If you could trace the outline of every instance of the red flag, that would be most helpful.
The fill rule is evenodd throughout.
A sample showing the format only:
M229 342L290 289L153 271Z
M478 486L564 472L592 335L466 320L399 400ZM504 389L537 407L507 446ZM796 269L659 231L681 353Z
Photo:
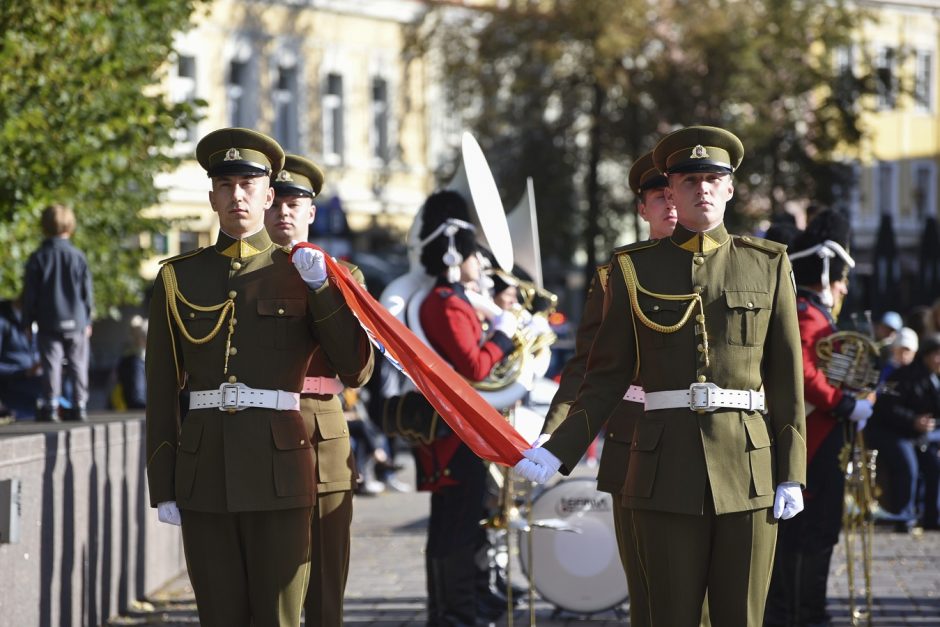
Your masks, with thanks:
M374 343L387 359L408 376L456 434L479 458L513 467L522 457L522 452L530 446L504 417L484 400L471 385L432 349L419 340L409 329L371 296L354 278L347 268L337 263L320 248L303 241L293 248L310 247L323 253L331 280L341 291L347 303Z

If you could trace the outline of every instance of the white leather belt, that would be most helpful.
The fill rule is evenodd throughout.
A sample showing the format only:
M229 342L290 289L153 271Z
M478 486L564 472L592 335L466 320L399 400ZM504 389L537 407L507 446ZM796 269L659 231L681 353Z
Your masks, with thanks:
M316 394L325 395L338 394L342 391L344 387L340 380L335 377L331 378L327 377L305 377L303 388L301 391L302 394Z
M710 382L703 383L693 383L688 390L679 390L652 392L645 393L645 411L676 408L687 408L694 411L712 412L720 408L743 409L764 412L766 407L764 392L760 391L745 390L723 389Z
M242 383L223 383L218 390L198 391L190 392L189 409L217 408L221 410L241 410L251 407L266 408L280 410L299 410L300 393L279 390L270 390L250 388Z
M639 403L645 403L645 395L644 390L641 386L631 385L623 397L623 400Z

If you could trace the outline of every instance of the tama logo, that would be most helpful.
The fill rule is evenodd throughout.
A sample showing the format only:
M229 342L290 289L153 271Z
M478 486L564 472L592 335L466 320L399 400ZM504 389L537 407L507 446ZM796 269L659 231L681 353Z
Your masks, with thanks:
M603 495L598 495L593 497L562 497L559 501L556 507L559 514L570 514L580 512L593 511L606 512L611 511L611 500L609 496Z

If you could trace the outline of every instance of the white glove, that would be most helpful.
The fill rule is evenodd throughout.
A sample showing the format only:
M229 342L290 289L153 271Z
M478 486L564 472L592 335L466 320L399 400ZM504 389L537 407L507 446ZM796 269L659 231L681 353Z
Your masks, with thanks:
M165 523L177 526L181 526L181 519L180 512L175 501L166 501L158 504L157 508L159 521Z
M543 448L530 448L523 452L524 459L517 463L515 467L516 472L525 478L536 483L543 484L549 480L558 470L562 462L549 451Z
M321 252L308 247L303 247L293 250L292 262L303 280L311 289L318 289L324 284L327 278L327 271L325 261Z
M539 448L545 444L551 438L551 434L547 433L541 433L536 439L536 440L531 443L531 448Z
M859 431L864 430L868 420L873 412L873 406L871 402L866 399L857 399L855 406L848 419L857 423L857 427Z
M493 319L493 331L501 331L508 337L512 338L516 331L518 322L516 317L513 313L504 310Z
M773 514L775 519L781 519L786 520L791 518L800 512L804 509L802 491L799 483L793 482L785 482L777 485L773 509Z

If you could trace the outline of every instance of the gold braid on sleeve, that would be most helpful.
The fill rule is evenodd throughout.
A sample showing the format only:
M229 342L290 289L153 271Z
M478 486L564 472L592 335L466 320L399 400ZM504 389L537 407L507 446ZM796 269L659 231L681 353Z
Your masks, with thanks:
M202 306L189 302L179 290L174 270L171 264L166 264L161 272L167 296L168 306L183 337L191 343L197 345L204 344L214 339L219 332L223 323L228 315L228 331L226 339L224 368L222 373L226 375L232 336L234 330L235 299L229 298L219 304L210 306ZM212 330L205 336L201 338L195 338L187 330L178 309L177 299L189 307L197 311L206 312L219 311L219 316Z
M665 334L675 333L686 325L692 316L694 310L697 306L701 317L700 321L704 362L705 367L709 366L708 347L708 340L704 316L704 308L700 294L696 293L675 295L655 293L645 289L639 284L635 269L629 255L623 253L619 258L621 267L623 271L632 309L637 319L648 328L654 331ZM669 301L690 301L681 319L673 325L662 325L650 319L643 313L637 298L638 291L648 296Z

